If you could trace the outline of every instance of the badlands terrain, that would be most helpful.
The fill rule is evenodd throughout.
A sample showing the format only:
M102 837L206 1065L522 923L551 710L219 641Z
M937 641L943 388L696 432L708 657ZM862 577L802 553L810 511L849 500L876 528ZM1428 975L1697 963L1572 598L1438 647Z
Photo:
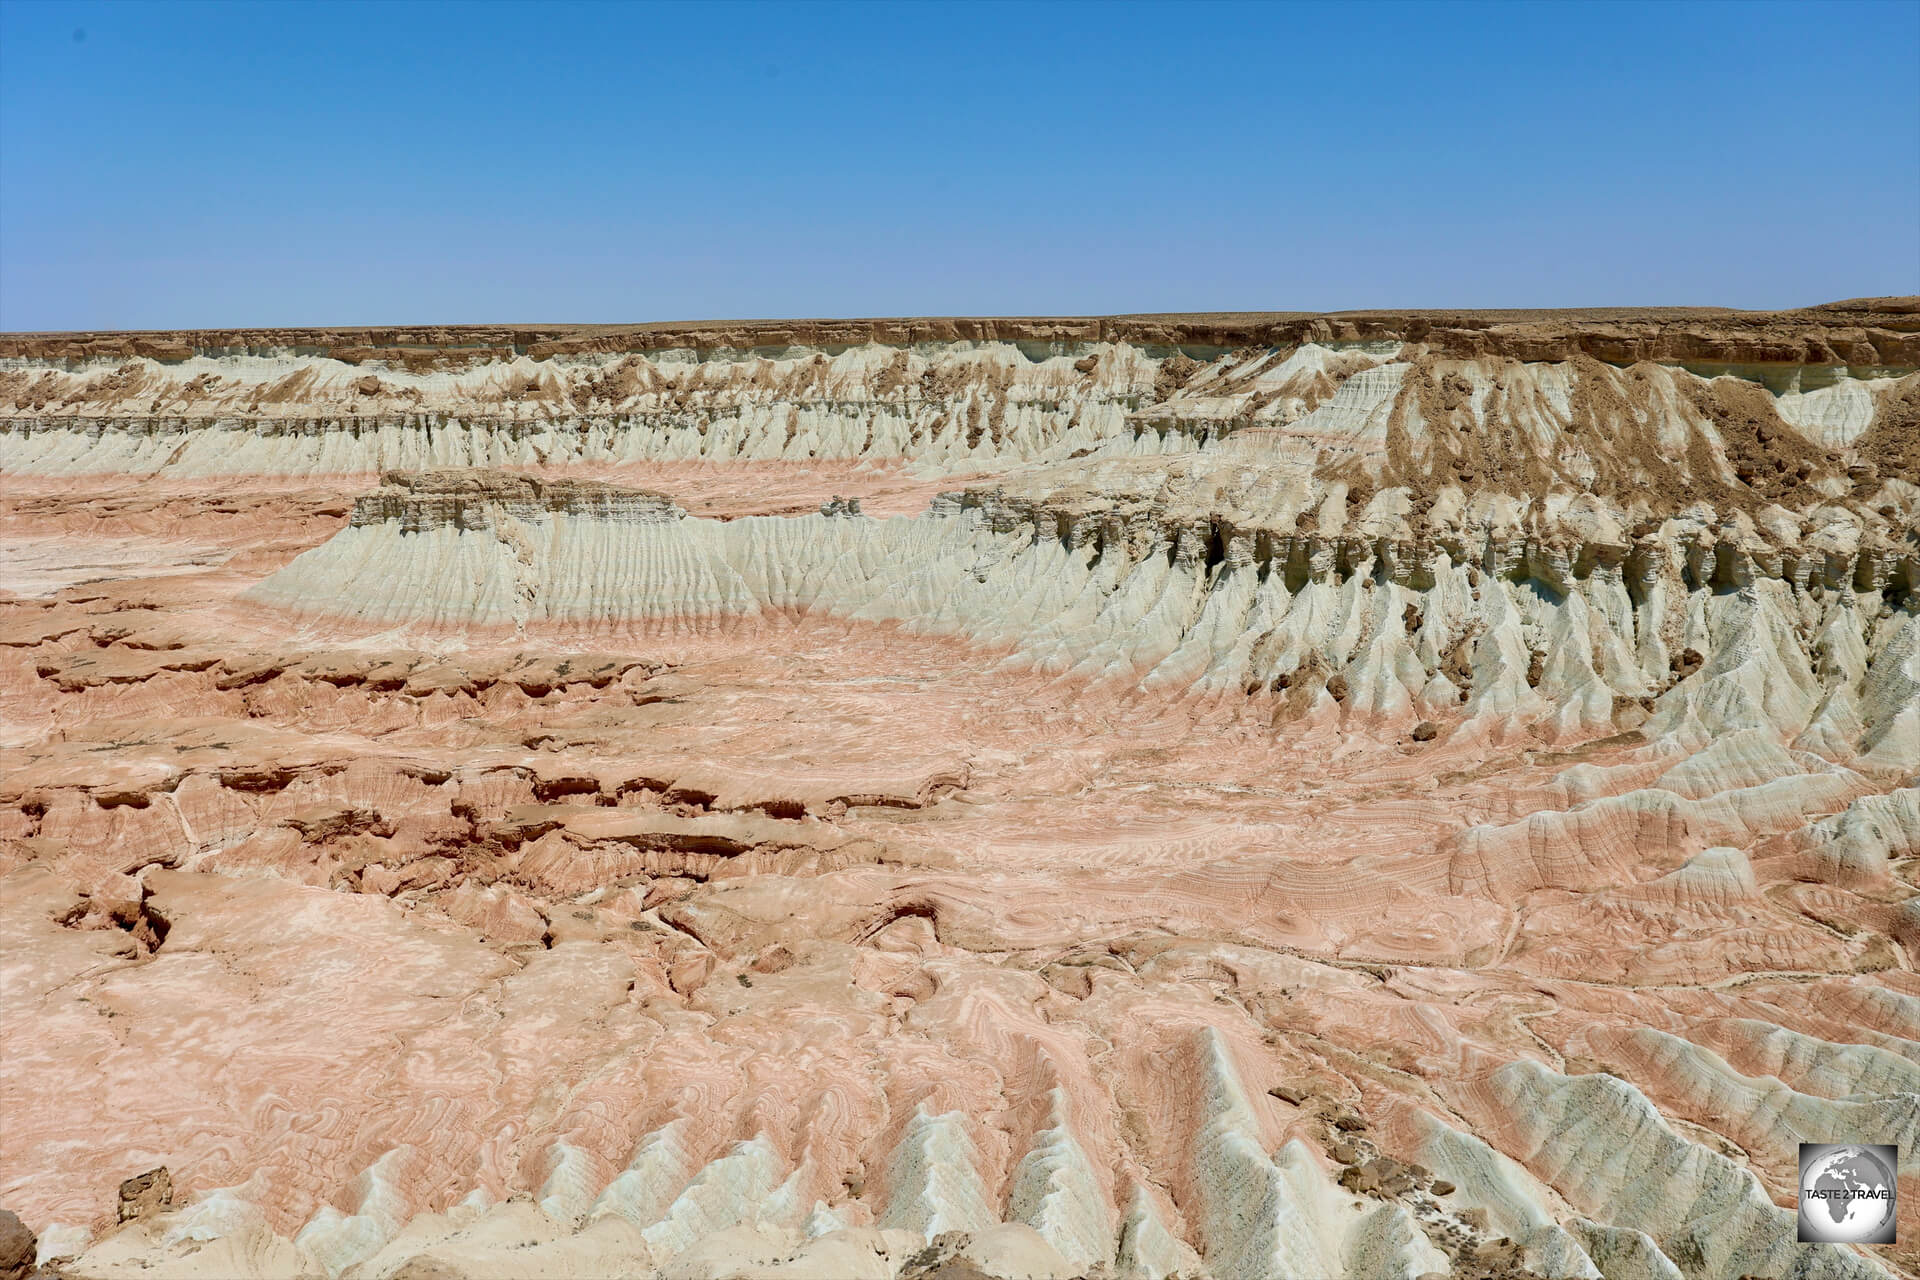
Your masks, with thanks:
M1920 1267L1920 300L1874 299L1767 315L1713 310L1213 316L0 336L0 1194L49 1268L74 1277L620 1277L1015 1278L1866 1280ZM1795 1244L1798 1142L1901 1143L1899 1245Z

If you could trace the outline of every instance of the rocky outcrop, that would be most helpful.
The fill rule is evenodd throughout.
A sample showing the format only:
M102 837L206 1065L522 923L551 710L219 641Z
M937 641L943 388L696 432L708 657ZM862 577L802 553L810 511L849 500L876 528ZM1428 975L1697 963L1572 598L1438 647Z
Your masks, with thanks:
M0 992L1 1182L45 1259L81 1276L1118 1278L1885 1277L1915 1270L1912 1249L1798 1246L1790 1222L1800 1140L1920 1141L1920 884L1920 558L1912 304L1871 299L1807 312L1480 313L9 337L0 358Z
M1780 525L1775 540L1693 514L1620 542L1574 541L1593 527L1576 509L1503 538L1487 514L1455 511L1446 523L1399 513L1383 500L1331 537L1240 509L1196 515L1163 492L1157 502L979 490L942 497L924 517L872 521L824 516L691 521L661 496L484 473L438 473L397 479L357 503L350 527L246 593L259 603L374 625L560 627L603 635L823 617L958 636L1038 671L1174 693L1231 692L1272 699L1283 720L1360 716L1395 724L1445 716L1480 734L1534 722L1562 735L1639 728L1705 742L1713 735L1760 727L1841 761L1905 771L1920 767L1920 734L1904 669L1916 642L1913 588L1920 547L1881 528L1819 524L1817 540ZM1806 541L1834 547L1816 558Z
M98 334L19 334L0 339L0 358L79 359L133 355L161 359L302 348L345 360L493 359L509 352L543 358L564 354L926 343L1119 341L1170 346L1295 346L1314 341L1440 341L1464 354L1559 360L1579 350L1606 359L1684 359L1791 364L1920 364L1912 336L1920 330L1920 306L1911 298L1868 298L1784 312L1742 312L1719 308L1613 308L1548 311L1474 311L1181 314L1071 318L1002 317L760 321L581 326L441 326L340 329L254 329Z
M36 1259L36 1239L33 1232L10 1210L0 1210L0 1280L25 1280L34 1267Z

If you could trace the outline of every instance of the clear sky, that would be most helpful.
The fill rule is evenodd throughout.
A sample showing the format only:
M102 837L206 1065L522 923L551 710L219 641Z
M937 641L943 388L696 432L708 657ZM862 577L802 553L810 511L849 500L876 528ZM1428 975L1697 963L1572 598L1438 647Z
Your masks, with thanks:
M8 330L371 323L598 322L745 317L1672 304L1777 307L1920 290L1920 1L1799 3L1021 4L198 4L0 0L0 327Z

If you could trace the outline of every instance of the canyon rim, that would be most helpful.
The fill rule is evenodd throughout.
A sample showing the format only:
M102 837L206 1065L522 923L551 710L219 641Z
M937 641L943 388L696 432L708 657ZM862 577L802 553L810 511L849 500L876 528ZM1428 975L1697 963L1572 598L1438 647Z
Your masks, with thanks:
M1382 312L0 335L0 1194L50 1266L75 1277L996 1277L1700 1280L1889 1278L1920 1266L1920 299L1881 297L1788 311ZM1800 1141L1898 1144L1899 1243L1801 1246L1793 1237Z

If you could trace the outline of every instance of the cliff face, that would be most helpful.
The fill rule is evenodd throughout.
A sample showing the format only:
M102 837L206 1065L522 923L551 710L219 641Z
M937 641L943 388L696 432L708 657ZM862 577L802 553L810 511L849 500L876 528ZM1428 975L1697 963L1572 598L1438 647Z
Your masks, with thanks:
M1542 528L1502 527L1492 511L1449 511L1443 520L1364 510L1331 536L1303 532L1285 510L1259 523L1216 495L1173 488L1179 469L1161 465L1162 488L1149 498L1095 485L1063 501L1037 472L1038 497L1009 495L1005 487L943 495L923 517L871 520L843 514L691 521L657 495L484 472L403 476L357 502L350 527L245 593L243 599L378 626L554 628L600 641L811 618L884 623L985 646L1019 665L1143 691L1239 693L1272 701L1275 720L1364 717L1385 733L1431 717L1466 717L1460 729L1497 738L1522 725L1553 735L1602 734L1641 726L1654 711L1665 729L1701 738L1761 726L1849 763L1866 756L1896 770L1920 768L1920 713L1905 665L1914 646L1915 545L1837 516L1784 548L1754 532L1679 514L1631 539L1601 511L1548 513Z
M1920 316L1911 297L1848 300L1794 311L1744 312L1705 307L1308 313L1224 313L1078 317L961 317L530 326L405 326L317 329L252 329L0 335L0 358L43 360L111 359L137 356L177 362L188 357L299 351L355 363L367 360L410 362L417 367L455 367L517 355L534 357L681 350L707 351L995 341L1037 343L1126 342L1134 345L1286 348L1327 341L1427 341L1448 354L1559 361L1580 353L1621 363L1643 360L1920 366Z
M0 892L11 1050L0 1062L9 1115L0 1194L78 1274L1085 1276L1887 1276L1915 1255L1791 1242L1798 1140L1920 1142L1920 788L1920 305L1888 298L1768 315L1707 310L1006 319L0 337ZM116 1229L112 1187L164 1162L180 1202ZM1920 1233L1915 1170L1902 1165L1902 1240Z
M603 334L565 344L403 346L394 332L392 346L346 347L332 334L203 334L159 357L135 351L146 339L0 339L0 409L9 468L18 473L297 473L447 465L599 464L658 457L734 459L873 458L952 466L1022 460L1176 431L1209 439L1250 428L1286 428L1285 439L1245 436L1238 444L1258 455L1304 439L1336 455L1366 453L1373 478L1535 491L1559 482L1616 497L1653 479L1774 499L1807 485L1830 499L1912 462L1919 412L1920 316L1863 312L1916 329L1838 329L1814 312L1698 323L1532 321L1445 329L1437 318L1327 318L1260 325L1103 323L941 322L990 334L961 340L793 345L791 331ZM742 346L664 346L698 337L721 337Z

